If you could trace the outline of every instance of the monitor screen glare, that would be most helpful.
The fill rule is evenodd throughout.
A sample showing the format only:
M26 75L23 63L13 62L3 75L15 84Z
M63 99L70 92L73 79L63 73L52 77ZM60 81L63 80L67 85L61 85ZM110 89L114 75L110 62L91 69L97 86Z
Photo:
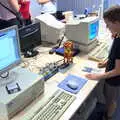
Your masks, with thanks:
M0 74L2 74L2 73L7 71L15 66L20 63L20 55L19 44L19 40L17 31L17 27L16 26L12 26L14 27L7 28L3 30L0 31Z

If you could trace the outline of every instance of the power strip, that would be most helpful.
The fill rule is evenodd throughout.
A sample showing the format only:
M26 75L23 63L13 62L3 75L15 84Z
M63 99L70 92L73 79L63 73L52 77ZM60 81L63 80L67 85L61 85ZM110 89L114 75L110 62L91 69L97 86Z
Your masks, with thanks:
M58 68L54 68L53 70L48 72L47 74L46 72L44 76L43 74L44 78L45 82L46 81L53 76L58 72Z
M53 76L58 72L58 66L56 64L52 63L49 64L40 70L39 74L43 76L44 80L45 81L46 81Z

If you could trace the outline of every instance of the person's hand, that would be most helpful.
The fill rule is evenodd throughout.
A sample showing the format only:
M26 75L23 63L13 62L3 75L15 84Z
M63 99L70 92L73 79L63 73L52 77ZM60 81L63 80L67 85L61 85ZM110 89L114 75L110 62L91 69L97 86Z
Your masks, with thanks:
M101 75L100 74L90 73L91 74L86 74L85 77L92 80L100 80L101 79Z
M24 20L20 12L17 12L16 15L16 17L19 22L20 26L24 26Z
M98 68L102 68L106 67L107 61L106 59L105 61L101 62L98 63Z
M98 64L98 68L104 68L105 67L105 63L103 62L99 62Z

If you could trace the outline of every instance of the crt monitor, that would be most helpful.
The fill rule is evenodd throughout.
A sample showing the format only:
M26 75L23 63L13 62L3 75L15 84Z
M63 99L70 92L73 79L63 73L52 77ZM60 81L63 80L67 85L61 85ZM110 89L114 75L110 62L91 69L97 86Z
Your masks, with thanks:
M25 26L21 28L19 28L19 33L20 43L20 47L22 52L25 56L26 57L32 57L36 55L37 55L38 52L34 50L33 49L37 46L41 44L41 36L40 27L40 23L36 21L37 22L33 22L32 24Z
M7 72L11 69L18 65L21 61L20 51L19 42L18 31L17 26L13 26L2 30L0 30L0 52L1 50L0 55L0 76L1 78L2 74Z
M91 43L96 40L96 38L98 35L99 24L99 20L98 17L94 16L90 17L87 17L83 19L79 20L75 20L74 22L70 23L69 22L66 26L66 35L69 40L72 40L84 45L87 45Z

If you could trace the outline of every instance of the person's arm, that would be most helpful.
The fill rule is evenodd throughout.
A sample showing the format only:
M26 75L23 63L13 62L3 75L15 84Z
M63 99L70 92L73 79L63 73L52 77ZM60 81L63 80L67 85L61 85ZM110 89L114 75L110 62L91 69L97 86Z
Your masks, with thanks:
M8 0L8 1L10 4L13 10L15 10L16 14L16 17L19 22L20 25L23 26L24 26L24 21L23 17L20 12L20 7L18 1L19 0Z
M115 63L115 69L114 69L110 71L105 73L105 75L103 75L103 78L108 78L113 77L119 75L120 75L120 60L118 58Z
M19 12L20 7L18 3L18 0L8 0L13 9L17 12Z
M104 79L112 77L119 75L120 75L120 59L117 59L115 64L115 68L112 70L111 71L99 74L100 73L96 74L92 73L94 74L86 74L85 76L89 79L97 80Z
M51 0L36 0L39 2L37 3L43 4L49 2Z

